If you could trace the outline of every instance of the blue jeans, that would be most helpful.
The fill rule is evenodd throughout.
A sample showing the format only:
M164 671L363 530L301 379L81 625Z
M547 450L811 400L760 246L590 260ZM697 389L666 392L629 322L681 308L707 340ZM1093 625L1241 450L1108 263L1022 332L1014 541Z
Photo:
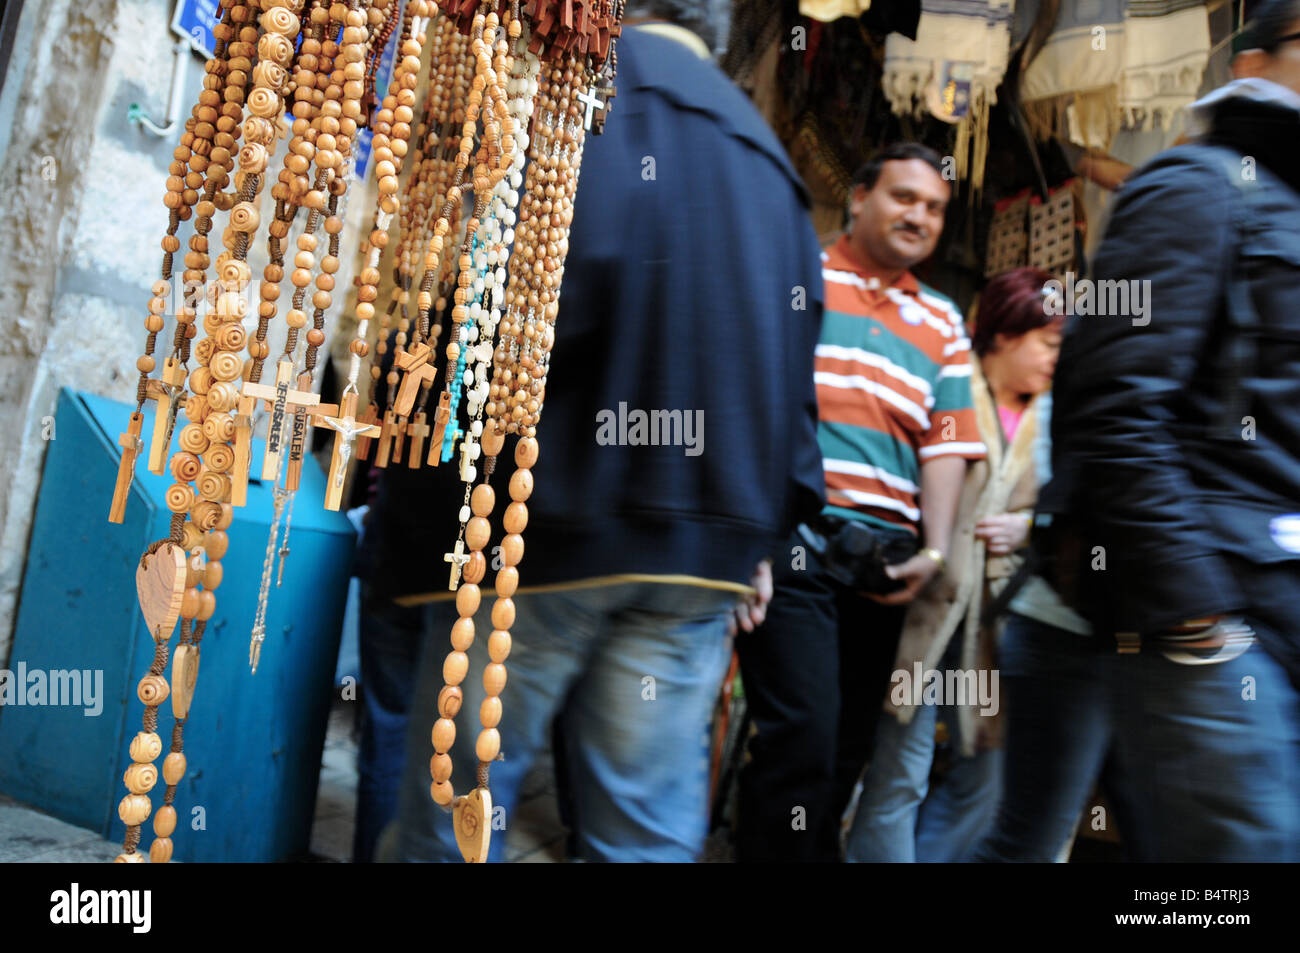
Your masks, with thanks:
M493 806L504 807L505 830L494 830L488 860L500 861L521 783L548 740L551 723L564 705L564 767L572 798L574 838L579 858L591 861L694 861L702 851L708 823L709 725L731 652L726 616L737 599L735 592L654 583L625 584L519 596L500 725L502 760L491 765L490 788ZM442 606L429 612L433 650L425 651L411 708L407 763L399 801L398 856L407 861L460 861L449 814L431 801L430 788L431 733L452 615ZM462 684L465 696L457 722L452 781L458 795L474 788L477 765L474 748L484 690L481 682L493 596L487 587L475 623L477 636L469 651L470 673Z
M845 849L848 862L951 862L964 859L990 828L995 817L1000 793L1001 749L981 750L967 758L955 752L950 768L942 783L932 790L928 785L935 754L935 729L940 713L950 730L954 749L960 748L961 734L955 706L919 705L908 725L888 714L879 719L874 750Z
M1099 650L1094 640L1013 614L1002 637L1001 662L1007 721L1004 799L993 831L972 856L977 861L1053 861L1070 836L1099 777L1109 796L1129 858L1138 861L1295 861L1300 837L1298 726L1300 702L1282 667L1257 644L1237 658L1217 665L1183 666L1148 648L1132 656Z

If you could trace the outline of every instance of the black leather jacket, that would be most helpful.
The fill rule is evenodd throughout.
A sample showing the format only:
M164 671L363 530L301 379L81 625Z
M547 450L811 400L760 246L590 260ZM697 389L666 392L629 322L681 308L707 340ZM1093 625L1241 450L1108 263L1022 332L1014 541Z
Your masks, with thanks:
M1095 265L1093 279L1149 282L1147 324L1124 315L1070 318L1054 388L1053 481L1042 493L1041 510L1073 515L1084 545L1079 609L1103 631L1152 631L1191 617L1249 608L1234 575L1244 565L1300 559L1300 158L1300 112L1270 103L1229 97L1218 104L1205 139L1161 154L1123 185Z

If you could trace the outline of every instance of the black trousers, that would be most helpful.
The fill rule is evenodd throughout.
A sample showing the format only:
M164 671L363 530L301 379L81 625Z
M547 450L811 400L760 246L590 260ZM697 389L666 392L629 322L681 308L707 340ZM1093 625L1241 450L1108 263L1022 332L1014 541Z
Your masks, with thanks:
M905 607L886 607L833 580L810 551L803 569L797 556L807 548L796 535L774 562L774 594L765 623L753 633L740 633L736 639L746 700L756 728L740 780L736 857L739 862L836 862L840 859L839 822L860 773L868 758L896 654Z

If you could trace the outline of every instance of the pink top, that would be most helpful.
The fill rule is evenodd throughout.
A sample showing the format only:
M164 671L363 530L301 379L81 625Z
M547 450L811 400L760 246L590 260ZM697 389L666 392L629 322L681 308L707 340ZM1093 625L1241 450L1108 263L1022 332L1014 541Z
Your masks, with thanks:
M1011 410L1001 406L997 407L1002 428L1008 442L1014 439L1015 434L1022 419L1024 412Z

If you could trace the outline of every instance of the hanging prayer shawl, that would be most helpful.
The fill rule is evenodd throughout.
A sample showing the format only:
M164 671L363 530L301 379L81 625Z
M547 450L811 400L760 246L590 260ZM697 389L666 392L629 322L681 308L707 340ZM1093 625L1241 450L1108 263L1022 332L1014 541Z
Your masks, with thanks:
M972 180L973 193L981 188L988 143L988 115L1008 62L1013 3L1009 0L923 0L916 41L892 33L887 39L882 85L895 115L920 114L927 110L942 121L957 124L955 154L957 178Z
M1199 0L1129 0L1125 23L1124 62L1119 101L1126 127L1148 129L1156 122L1168 128L1170 121L1196 98L1209 59L1210 39L1207 11Z

